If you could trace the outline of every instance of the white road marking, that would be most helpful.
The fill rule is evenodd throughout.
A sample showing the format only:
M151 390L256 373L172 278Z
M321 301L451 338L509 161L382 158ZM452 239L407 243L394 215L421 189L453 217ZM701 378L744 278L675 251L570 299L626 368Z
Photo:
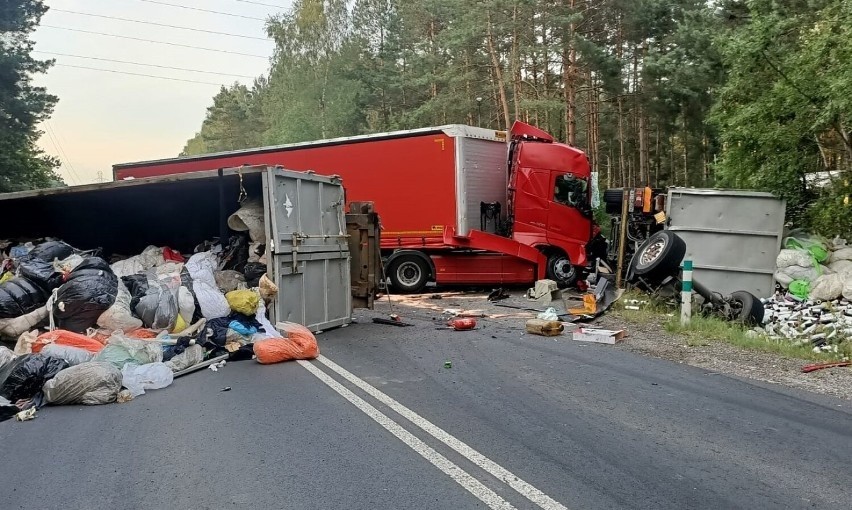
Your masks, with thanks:
M419 454L492 509L514 510L516 508L501 497L454 463L439 453L402 427L387 416L342 385L318 368L306 361L298 361L302 366L319 379L354 405L412 449Z
M568 510L565 506L509 471L442 429L361 379L324 356L320 355L317 360L395 411L423 430L448 446L488 473L505 483L532 502L545 510Z

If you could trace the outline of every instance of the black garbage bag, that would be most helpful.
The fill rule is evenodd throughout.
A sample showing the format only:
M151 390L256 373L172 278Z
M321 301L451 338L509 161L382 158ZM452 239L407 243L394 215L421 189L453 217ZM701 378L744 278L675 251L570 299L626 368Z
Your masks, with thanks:
M64 359L38 354L22 355L5 367L0 375L0 396L14 403L20 400L34 399L40 393L45 382L51 379L62 370L70 366Z
M78 333L84 333L87 328L94 326L102 313L112 306L116 299L118 291L118 279L111 269L106 261L98 257L88 257L73 271L69 274L66 281L57 291L57 297L53 305L53 313L59 328Z
M43 289L49 292L58 287L63 283L63 275L55 269L52 262L48 262L38 259L35 259L20 263L18 269L19 275L38 285Z
M266 264L255 262L250 262L245 264L244 271L244 275L247 281L247 286L250 288L258 287L260 278L267 272L267 268Z
M0 422L13 418L17 413L21 411L15 404L10 402L4 398L0 396Z
M26 255L19 259L19 263L23 263L34 260L39 260L47 262L52 262L57 259L62 260L74 254L76 250L66 243L59 241L49 241L40 244L34 248Z
M130 309L134 311L140 299L148 293L148 282L147 275L141 273L122 277L122 280L128 289L131 295Z
M194 290L193 283L190 273L184 265L180 273L181 281L181 286L186 287L193 297L195 309L191 323L194 324L203 317L201 310L201 308Z
M18 276L0 284L0 319L9 319L19 317L28 314L45 305L49 296L49 292L37 284L24 277Z

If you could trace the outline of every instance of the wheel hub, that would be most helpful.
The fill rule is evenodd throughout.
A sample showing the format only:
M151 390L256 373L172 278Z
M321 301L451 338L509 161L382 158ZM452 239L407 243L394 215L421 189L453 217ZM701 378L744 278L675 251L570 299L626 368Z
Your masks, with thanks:
M561 259L554 263L553 267L553 271L555 276L562 280L568 280L572 278L574 274L575 269L568 259Z
M640 256L639 263L645 266L649 265L661 256L666 245L666 240L663 238L655 241L644 250Z
M422 277L420 268L415 262L404 262L397 268L397 276L400 282L408 286L412 286L418 283Z

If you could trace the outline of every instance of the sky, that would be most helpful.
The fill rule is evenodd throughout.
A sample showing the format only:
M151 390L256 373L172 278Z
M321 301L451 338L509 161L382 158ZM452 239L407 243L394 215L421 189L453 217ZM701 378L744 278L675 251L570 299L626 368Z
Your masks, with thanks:
M39 126L45 133L39 142L41 149L61 160L60 174L68 185L77 185L112 179L112 164L177 156L187 140L199 130L208 106L221 86L236 82L251 84L254 77L267 73L274 46L264 32L265 19L285 9L292 2L284 0L45 0L49 8L32 38L36 43L34 57L40 59L56 58L56 65L35 78L35 82L60 99L50 120ZM80 30L215 49L252 55L246 56L159 44L67 30ZM75 14L83 13L255 37L260 39L237 37ZM94 68L178 79L205 83L192 83L79 68ZM205 73L96 60L90 57L200 71ZM230 16L181 8L176 5L234 14Z

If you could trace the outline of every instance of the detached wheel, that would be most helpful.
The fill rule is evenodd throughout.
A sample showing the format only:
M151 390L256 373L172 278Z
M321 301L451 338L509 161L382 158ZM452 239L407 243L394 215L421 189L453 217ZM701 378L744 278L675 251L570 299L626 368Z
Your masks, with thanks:
M650 279L661 279L675 274L679 271L680 265L686 253L686 245L684 241L671 231L661 231L652 235L637 251L632 262L632 274Z
M572 265L570 259L564 254L559 253L550 255L547 260L546 274L548 279L555 281L559 287L568 287L576 281L578 276L578 272L576 267Z
M398 291L404 293L417 293L422 291L427 285L430 275L430 269L427 263L419 257L411 255L405 255L399 257L393 261L389 268L389 276L392 286Z
M761 324L763 320L765 311L763 303L754 295L746 291L737 291L731 294L730 303L734 312L732 319L745 325L752 326Z

